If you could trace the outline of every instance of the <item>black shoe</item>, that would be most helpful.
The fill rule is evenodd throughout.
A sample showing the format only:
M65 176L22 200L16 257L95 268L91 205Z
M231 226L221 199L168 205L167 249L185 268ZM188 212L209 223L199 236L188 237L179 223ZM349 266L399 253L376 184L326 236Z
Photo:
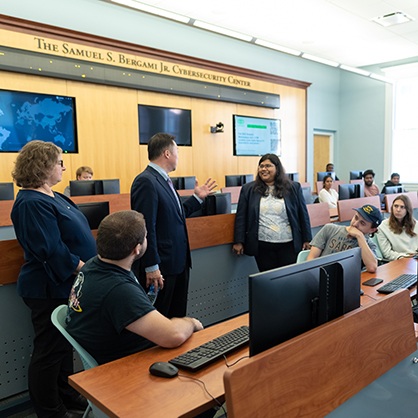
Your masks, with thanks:
M70 401L64 403L67 409L70 410L78 412L78 411L82 411L84 412L88 406L88 402L87 400L83 395L79 394L76 398Z

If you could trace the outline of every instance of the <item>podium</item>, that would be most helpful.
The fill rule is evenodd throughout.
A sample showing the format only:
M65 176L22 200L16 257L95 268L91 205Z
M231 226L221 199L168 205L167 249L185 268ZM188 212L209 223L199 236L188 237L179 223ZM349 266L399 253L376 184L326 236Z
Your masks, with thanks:
M396 292L373 304L358 309L319 327L259 354L225 372L224 379L228 418L264 417L322 417L328 414L399 363L417 349L409 292L407 289ZM410 364L416 367L416 375L418 378L418 364Z

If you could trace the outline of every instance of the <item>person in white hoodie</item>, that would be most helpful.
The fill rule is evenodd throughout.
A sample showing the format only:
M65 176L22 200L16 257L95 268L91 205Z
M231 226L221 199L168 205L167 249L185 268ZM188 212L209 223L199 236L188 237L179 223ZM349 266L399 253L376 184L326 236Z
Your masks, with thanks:
M391 261L404 257L412 256L418 252L418 223L413 217L413 211L411 202L408 196L401 195L393 202L390 213L390 217L382 222L378 229L377 240L383 256L384 260Z

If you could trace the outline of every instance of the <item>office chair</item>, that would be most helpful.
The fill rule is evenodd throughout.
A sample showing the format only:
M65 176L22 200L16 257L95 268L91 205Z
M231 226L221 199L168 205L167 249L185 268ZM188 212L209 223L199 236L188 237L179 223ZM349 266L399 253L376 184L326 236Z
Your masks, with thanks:
M305 262L309 254L310 250L303 250L298 253L298 254L296 263L300 263Z
M81 359L85 370L87 370L98 366L97 361L74 339L66 330L66 324L65 320L67 313L68 305L61 305L54 310L51 315L51 320L54 325L68 341L77 352ZM87 418L91 410L96 418L110 418L88 400L89 405L84 413L82 418Z
M378 261L378 265L380 265L389 262L384 260L383 255L380 248L376 235L369 237L371 241L375 243L377 247L376 253L376 257Z

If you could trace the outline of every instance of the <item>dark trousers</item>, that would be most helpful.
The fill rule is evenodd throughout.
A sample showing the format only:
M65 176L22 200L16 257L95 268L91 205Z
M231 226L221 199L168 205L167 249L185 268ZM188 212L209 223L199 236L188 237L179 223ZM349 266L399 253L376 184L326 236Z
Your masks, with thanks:
M187 308L188 291L190 272L188 266L182 273L175 275L163 275L164 279L164 288L158 292L158 295L154 305L155 307L160 313L169 318L186 316ZM144 287L145 291L147 292L145 272L141 272L139 279L140 284Z
M31 317L34 330L34 346L28 372L29 394L36 413L40 418L61 418L66 412L65 402L69 404L79 395L68 383L68 376L73 374L73 352L72 347L52 323L50 318L53 311L57 306L68 303L68 299L41 299L23 298L24 302L31 310Z
M277 268L296 263L297 258L297 254L295 250L293 241L286 243L271 243L262 241L258 241L258 254L255 258L260 272L269 270Z

